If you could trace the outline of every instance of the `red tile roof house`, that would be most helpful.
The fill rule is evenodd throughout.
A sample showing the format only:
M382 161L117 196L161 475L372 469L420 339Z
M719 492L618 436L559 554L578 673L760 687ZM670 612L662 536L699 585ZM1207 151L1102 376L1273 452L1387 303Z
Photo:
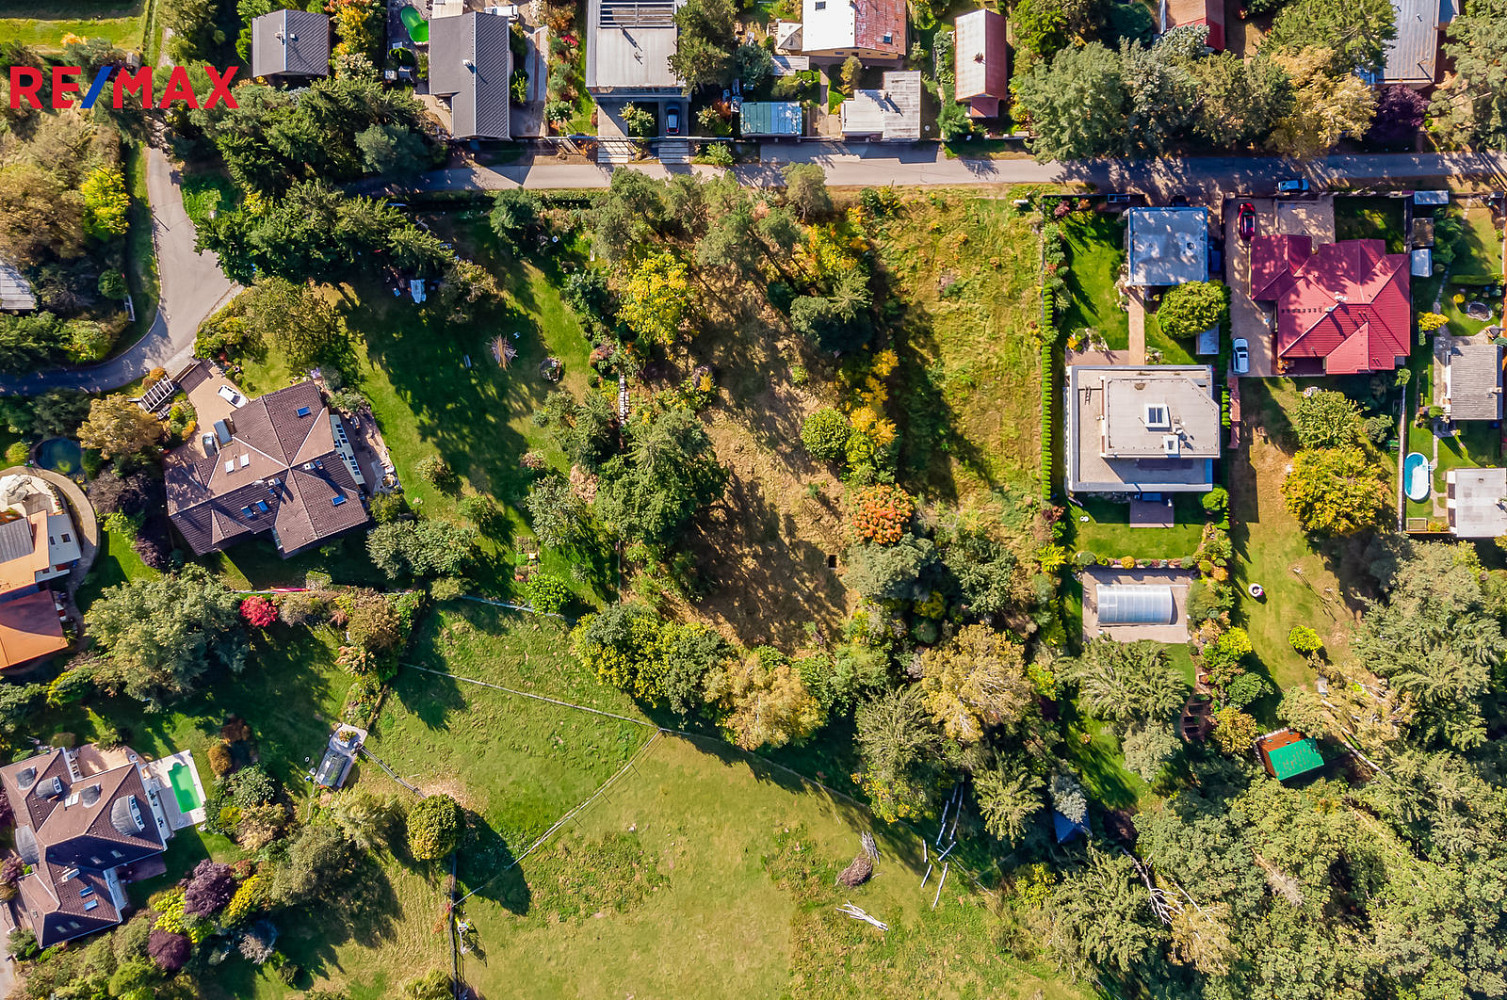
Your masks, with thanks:
M1299 376L1350 374L1392 370L1405 364L1411 349L1412 327L1409 255L1388 253L1382 240L1354 240L1322 245L1314 253L1310 236L1258 236L1252 241L1250 293L1252 300L1276 304L1276 355L1280 373Z
M907 53L907 4L902 0L803 0L802 52L815 62L841 62L850 56L857 56L867 65L900 65Z
M171 452L165 469L169 518L197 555L203 555L266 532L284 558L369 523L361 492L365 484L340 416L328 407L318 385L306 381L249 401L226 421L217 421L214 431ZM199 367L179 378L180 385L192 380Z
M92 746L75 751L57 749L0 768L0 786L15 816L14 847L28 868L17 884L18 896L6 905L16 926L30 928L43 948L119 924L129 904L122 882L161 873L162 865L152 861L164 851L171 830L157 802L157 782L133 751L112 754L116 767Z
M999 115L1001 101L1008 96L1008 45L1005 16L984 8L960 14L955 21L955 100L969 103L970 116L976 118L991 118Z

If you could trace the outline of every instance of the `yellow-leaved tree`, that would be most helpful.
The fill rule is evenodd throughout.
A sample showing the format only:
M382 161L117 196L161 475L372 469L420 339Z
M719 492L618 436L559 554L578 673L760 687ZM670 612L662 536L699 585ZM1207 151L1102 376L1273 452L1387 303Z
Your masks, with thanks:
M987 726L1009 725L1020 720L1035 703L1034 689L1027 675L1023 646L982 624L964 627L948 643L927 650L922 656L923 704L930 717L941 725L947 736L968 743L980 741Z
M769 647L762 647L747 656L731 660L708 675L705 688L708 701L720 701L730 712L725 724L739 747L750 751L762 746L778 747L802 738L815 731L824 721L820 704L809 692L798 670L779 652Z
M621 289L620 316L638 335L653 343L668 344L674 341L679 331L690 289L685 265L667 251L649 255L635 267Z

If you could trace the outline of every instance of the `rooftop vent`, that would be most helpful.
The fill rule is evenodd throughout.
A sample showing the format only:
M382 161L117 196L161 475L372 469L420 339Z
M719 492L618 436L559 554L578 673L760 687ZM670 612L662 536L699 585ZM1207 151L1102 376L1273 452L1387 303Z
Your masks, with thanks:
M1178 457L1180 454L1180 438L1176 435L1163 435L1162 441L1164 453L1167 457Z

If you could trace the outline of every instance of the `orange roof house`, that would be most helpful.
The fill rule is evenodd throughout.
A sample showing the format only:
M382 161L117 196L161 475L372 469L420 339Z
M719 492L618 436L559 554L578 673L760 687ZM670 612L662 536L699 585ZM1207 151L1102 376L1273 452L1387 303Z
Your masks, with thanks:
M65 650L68 646L51 591L41 590L16 598L0 602L0 670L18 667L37 659Z
M1254 301L1276 304L1276 355L1293 375L1350 374L1392 370L1405 363L1411 349L1410 261L1408 254L1388 254L1383 240L1353 240L1322 245L1314 252L1310 236L1258 236L1252 241L1250 295Z

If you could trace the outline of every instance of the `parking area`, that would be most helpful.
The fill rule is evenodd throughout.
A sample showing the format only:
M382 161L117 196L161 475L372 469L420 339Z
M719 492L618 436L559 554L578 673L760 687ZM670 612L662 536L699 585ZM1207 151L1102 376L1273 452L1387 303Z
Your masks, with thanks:
M1264 378L1276 375L1276 349L1271 313L1250 299L1250 243L1240 239L1238 232L1238 213L1242 204L1249 202L1255 211L1255 235L1310 235L1316 244L1335 241L1334 203L1332 195L1320 195L1315 198L1291 199L1253 198L1225 200L1223 213L1226 241L1226 280L1231 292L1231 338L1248 340L1250 356L1249 377Z

